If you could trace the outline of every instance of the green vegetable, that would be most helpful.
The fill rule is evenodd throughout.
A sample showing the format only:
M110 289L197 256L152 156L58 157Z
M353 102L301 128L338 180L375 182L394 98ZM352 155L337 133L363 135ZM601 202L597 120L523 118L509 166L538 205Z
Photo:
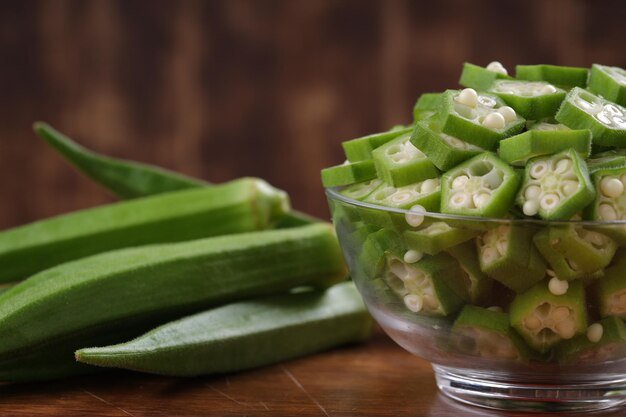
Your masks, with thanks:
M382 184L382 180L377 179L367 181L358 183L342 189L340 193L346 197L356 200L363 200L367 197Z
M82 349L76 352L76 360L93 365L129 369L165 375L188 376L230 372L257 367L317 352L348 343L360 342L368 338L371 330L371 320L354 284L349 282L332 287L324 292L310 291L230 304L166 324L127 343L111 346Z
M585 129L581 130L571 130L567 128L555 130L544 130L539 127L509 138L505 139L500 142L499 153L500 158L512 165L519 166L525 166L529 159L536 157L549 155L563 151L571 148L578 152L583 158L587 158L590 154L591 150L591 132Z
M435 115L440 105L441 99L443 95L442 93L423 93L419 98L415 104L413 110L414 122L428 119Z
M377 148L402 135L410 133L413 128L409 127L401 130L395 130L374 134L359 138L343 142L342 145L348 161L353 163L372 159L372 151Z
M567 292L562 295L555 295L549 291L547 282L543 281L537 284L522 294L518 294L511 304L510 309L511 324L520 334L532 348L542 353L546 352L560 341L570 339L577 335L585 332L587 328L587 320L584 288L579 280L571 283Z
M555 117L557 121L573 129L591 129L594 145L622 148L626 146L626 108L582 89L578 88L574 88L567 95Z
M562 342L556 346L555 355L559 362L575 364L598 363L605 362L622 358L626 351L626 327L621 319L614 317L608 317L595 324L595 327L600 326L598 330L600 337L597 341L594 338L593 332L588 329L587 334L577 336L571 339ZM592 340L588 337L592 335Z
M597 282L597 295L600 313L602 317L613 316L618 317L622 319L626 319L626 274L624 274L624 266L623 262L605 269L604 277Z
M397 232L391 229L381 229L368 235L363 244L362 249L358 255L358 261L367 278L374 279L381 275L386 264L387 259L387 255L391 254L398 257L403 256L406 250L406 246L403 241L401 235Z
M370 160L351 163L347 163L323 169L321 173L322 181L324 187L329 187L342 186L375 179L376 177L376 169L373 161Z
M492 70L469 63L464 63L462 72L459 84L463 86L475 89L479 91L486 91L493 83L496 79L507 79L512 80L513 78L509 76L501 65L496 67L499 71Z
M490 277L500 282L517 293L522 292L544 278L546 269L544 261L532 244L533 229L525 226L503 224L488 231L477 238L478 257L482 271Z
M441 179L442 194L441 198L442 202L441 209L442 213L469 215L485 217L500 217L505 215L513 204L519 184L519 177L512 168L491 153L485 152L470 159L445 173Z
M376 149L372 152L377 174L380 179L389 184L395 187L401 187L430 178L434 178L438 176L438 171L432 162L419 150L411 143L409 134L405 134Z
M578 152L571 148L560 153L551 156L539 157L531 159L526 166L524 180L517 198L517 203L522 209L525 215L530 216L538 215L545 220L568 220L594 200L595 191L590 179L586 165Z
M562 66L550 65L542 64L544 65L516 65L516 78L520 80L537 81L544 81L567 89L575 87L585 88L587 84L587 79L590 71L586 68Z
M554 116L566 95L565 91L545 82L535 81L499 80L494 82L488 91L493 94L495 94L503 100L519 114L525 118L535 120L542 118Z
M116 328L134 321L144 322L172 318L210 306L236 300L272 294L305 284L329 285L345 277L345 268L339 246L331 227L322 224L298 228L224 236L180 243L127 249L102 254L58 266L42 272L19 284L0 296L0 375L6 375L16 358L38 352L42 355L63 347L71 360L71 353L86 343L91 331L106 329L110 337L109 342L119 342ZM95 336L103 336L100 330Z
M604 221L610 221L626 219L626 193L624 193L626 186L626 167L615 167L596 170L592 175L592 180L596 190L596 194L592 204L588 206L585 212L585 216L590 219ZM606 232L616 232L620 235L624 235L621 230L618 232L618 228L608 229L607 227ZM623 236L619 236L623 242L626 238Z
M288 209L288 200L286 194L257 179L241 179L218 186L186 190L148 197L77 212L45 220L0 232L0 282L19 280L44 269L69 261L98 253L121 248L156 243L174 242L219 235L245 232L270 228Z
M481 271L479 262L476 244L473 240L470 240L447 249L447 252L455 258L467 276L467 285L471 304L482 305L488 303L492 295L493 280Z
M626 72L624 69L617 67L605 66L597 64L593 64L591 70L589 78L589 91L590 91L622 106L626 106Z
M591 175L597 171L609 168L626 168L626 149L617 149L602 152L594 154L591 158L587 160L587 165Z
M417 123L411 137L412 144L429 158L438 169L445 171L472 157L485 151L485 150L477 146L441 132L440 127L436 122L430 120Z
M437 253L471 239L479 233L478 231L452 227L443 221L435 221L417 230L407 230L402 234L409 248L432 255L436 255Z
M396 188L385 183L383 183L366 198L362 201L383 206L401 209L409 209L416 205L420 205L428 211L437 211L439 207L440 203L441 190L439 178L432 178L420 182L405 186Z

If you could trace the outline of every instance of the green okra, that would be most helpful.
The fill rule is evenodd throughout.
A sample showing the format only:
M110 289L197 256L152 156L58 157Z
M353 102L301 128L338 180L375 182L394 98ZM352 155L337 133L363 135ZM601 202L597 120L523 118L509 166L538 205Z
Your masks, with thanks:
M567 95L555 117L557 121L573 129L591 129L594 145L622 148L626 147L626 108L580 88L575 87Z
M231 301L277 293L302 285L328 285L345 278L346 271L341 252L332 228L324 223L297 228L230 235L179 243L148 246L120 250L97 255L61 265L42 272L17 285L0 296L0 375L4 363L14 361L16 357L56 349L58 344L67 346L69 355L80 347L81 334L99 328L107 328L113 343L116 336L115 327L140 318L147 320L179 317L183 314Z
M510 315L511 325L515 328L531 347L539 352L544 353L561 341L570 339L579 334L584 333L587 329L587 319L585 295L582 283L577 281L571 283L566 293L562 295L556 295L549 291L548 281L544 281L538 283L526 291L517 295L510 306Z
M416 230L408 230L403 233L404 240L409 248L421 252L431 255L435 255L440 252L467 241L475 237L480 231L456 227L452 227L444 221L434 221Z
M1 285L0 286L0 295L5 292L7 291L15 285L13 284L3 284Z
M462 90L447 90L441 100L441 106L437 121L441 127L441 132L477 146L486 150L495 150L500 140L518 133L522 131L526 121L511 108L505 105L504 101L492 94L478 93L470 88Z
M571 148L557 154L533 158L526 164L524 180L517 197L517 204L523 211L525 215L530 216L538 215L545 220L567 220L584 209L594 199L595 191L590 179L586 164L578 152Z
M589 157L591 150L591 133L588 129L574 130L564 127L564 129L544 130L540 126L515 136L505 139L500 142L498 153L502 159L512 165L519 166L525 166L529 159L536 157L549 155L563 151L572 148L584 158Z
M588 90L622 106L626 106L626 72L623 68L593 64L591 70L589 78Z
M507 313L494 311L476 306L466 305L459 315L452 328L452 340L456 350L464 354L481 357L493 360L519 361L535 356L520 336L514 331L509 322L509 317Z
M626 167L615 167L596 170L592 175L592 181L597 191L594 200L586 209L584 214L586 218L594 220L605 221L626 220L626 193L624 192L626 187ZM612 226L608 226L602 230L624 243L626 243L626 232L621 225Z
M369 234L365 240L358 256L358 262L361 266L362 270L368 279L374 279L381 274L386 264L388 253L399 257L405 255L406 247L401 235L397 232L391 229L382 229Z
M97 153L82 146L44 122L35 122L34 131L71 164L90 178L117 196L123 199L131 199L145 197L173 191L212 186L208 182L181 174L155 166L132 161L114 158ZM316 218L297 211L291 211L283 216L276 225L277 228L294 227L321 221Z
M587 81L589 74L588 68L561 66L543 64L541 65L516 65L516 78L520 80L533 81L544 81L560 87L569 89L575 87L585 88L587 85Z
M92 365L127 369L165 375L189 376L231 372L258 367L326 350L339 345L364 341L370 336L372 321L353 283L347 282L332 287L323 292L315 291L302 292L231 304L165 324L129 342L111 346L80 349L76 353L76 360Z
M604 277L597 281L597 289L596 294L600 312L602 317L614 316L622 319L626 319L626 275L624 271L625 264L622 261L604 270Z
M514 109L516 113L527 119L535 120L547 117L554 117L565 97L566 93L563 89L558 88L549 83L540 81L498 80L497 79L487 91L498 96Z
M438 177L439 173L437 169L424 153L415 147L410 141L411 135L405 134L379 147L372 152L373 158L378 176L383 181L395 187L400 187L404 186L428 179Z
M426 179L426 180L401 187L394 187L385 183L381 183L379 187L369 194L369 196L362 201L387 207L402 209L409 209L416 205L421 205L427 211L437 211L440 205L441 188L439 178Z
M519 185L519 177L513 169L490 152L485 152L468 160L448 171L442 176L441 185L442 189L441 202L441 212L445 213L486 217L500 217L505 215L513 204Z
M259 179L240 179L218 186L180 191L117 203L60 216L0 232L0 282L19 280L39 271L62 263L98 253L121 248L157 243L175 242L219 235L245 232L269 228L289 210L288 198L284 192L276 189Z
M445 171L472 157L485 151L485 149L459 139L441 132L440 127L436 121L432 120L417 123L411 137L412 144L429 158L438 169Z
M394 130L370 135L363 137L345 141L342 144L347 160L353 163L372 159L372 151L377 148L402 135L410 133L413 128L409 126L408 128L399 130Z
M481 270L490 277L518 293L524 291L545 277L546 267L543 260L532 243L533 228L526 226L503 224L486 232L477 238L476 242Z
M616 149L597 153L587 160L587 164L590 174L592 174L600 170L610 168L626 168L626 149Z
M469 296L471 304L483 305L489 302L492 298L493 280L489 277L481 270L476 245L473 240L470 240L449 248L446 251L455 258L467 276L467 283Z
M361 201L368 197L368 196L382 184L382 180L377 179L361 182L347 187L339 192L344 196L352 199Z
M464 63L462 73L459 82L460 85L478 90L479 91L486 91L492 85L495 80L502 79L512 80L513 78L508 75L506 69L501 65L492 65L500 63L495 62L488 65L489 68L482 67L469 63Z
M558 344L555 349L555 356L560 363L586 364L593 363L601 363L622 358L626 352L626 327L621 319L614 317L608 317L595 324L597 330L591 327L587 329L587 334L575 336L574 338L564 341ZM597 333L594 336L594 329Z
M377 174L376 172L376 168L373 160L367 160L351 163L346 163L327 168L322 169L321 176L324 187L330 187L343 186L375 179Z
M438 111L443 93L423 93L418 99L415 104L413 109L414 123L419 121L428 119L434 116Z

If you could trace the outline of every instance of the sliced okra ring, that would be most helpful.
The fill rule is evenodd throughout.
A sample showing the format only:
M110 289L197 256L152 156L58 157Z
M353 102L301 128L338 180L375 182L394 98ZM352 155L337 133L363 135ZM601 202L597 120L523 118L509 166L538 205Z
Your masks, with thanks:
M626 167L619 167L615 168L600 169L592 174L592 181L596 188L596 195L593 203L589 205L585 211L585 217L589 219L603 221L626 220ZM616 240L622 245L626 245L626 225L618 225L601 226L601 231Z
M387 269L384 278L392 290L403 299L407 309L415 313L427 315L445 316L455 313L467 302L468 298L464 281L464 275L457 262L449 254L441 253L435 256L426 256L416 263L409 264L402 259L392 255L387 255Z
M581 88L574 88L567 95L555 117L557 121L573 129L591 129L594 145L598 145L610 147L623 147L626 142L626 108L620 105L607 100Z
M344 150L346 157L349 162L358 162L372 159L372 151L378 147L387 143L397 137L412 132L412 126L404 129L395 130L393 129L389 131L370 135L342 142L342 146Z
M548 263L550 268L547 272L550 278L556 278L563 281L585 278L586 273L580 269L576 261L570 258L566 258L562 252L556 249L550 236L550 228L544 228L533 236L533 241L535 246L542 256Z
M442 178L442 198L441 209L442 213L487 217L500 217L505 215L513 204L519 184L519 177L513 169L490 152L485 152L466 161L445 173Z
M602 317L613 316L618 317L622 319L626 319L626 273L624 273L624 263L604 269L604 277L597 281L597 293L599 309Z
M510 326L509 317L507 313L492 310L471 305L466 305L459 315L452 328L452 336L453 344L457 351L468 355L491 359L513 361L522 360L534 356L529 348L520 336Z
M579 334L585 333L587 329L587 318L584 288L581 282L575 281L570 284L567 292L561 295L556 295L551 292L546 281L542 281L523 293L517 295L510 306L510 316L511 324L532 348L542 353L546 352L560 341L570 339Z
M441 132L487 150L495 150L500 140L518 133L523 130L525 122L512 108L507 106L501 99L492 94L478 93L473 88L467 88L463 90L449 90L445 92L441 102L440 114L437 119L441 126Z
M387 254L392 254L398 257L403 256L406 251L406 247L400 234L390 229L382 229L368 235L365 240L359 255L358 262L361 266L363 271L370 280L380 276L385 266Z
M530 81L543 81L568 89L575 87L585 88L587 84L587 79L590 71L586 68L563 66L549 65L544 64L540 65L516 65L516 79Z
M626 168L626 149L616 149L597 153L587 160L588 169L590 174L592 174L600 170L611 168Z
M397 188L385 183L383 183L366 197L363 201L374 204L400 209L409 209L414 206L419 205L429 212L438 211L440 204L441 187L439 178L431 178L405 186Z
M343 186L361 182L371 180L376 178L376 168L373 160L368 160L351 163L347 162L343 164L323 169L321 172L323 187L328 187Z
M485 151L484 149L472 144L441 132L441 127L437 122L430 120L417 123L411 137L411 141L415 147L422 151L433 163L440 170L445 171L472 157Z
M622 106L626 106L626 70L618 67L604 66L603 65L593 64L590 72L588 90Z
M549 239L551 247L562 255L573 270L581 271L586 274L590 274L602 269L609 265L617 249L617 245L613 239L597 231L591 230L581 226L571 225L549 228Z
M474 230L452 227L443 221L435 221L422 228L415 230L407 230L402 234L409 248L431 255L434 255L444 250L452 247L469 240L476 236L479 232Z
M361 201L368 197L370 194L382 184L382 181L378 179L374 179L372 180L366 181L351 185L341 190L340 194L352 199Z
M467 276L468 291L471 304L483 305L487 303L491 298L493 283L492 279L481 271L476 245L473 239L447 249L447 252L455 258Z
M621 358L626 352L626 327L621 319L614 317L606 317L599 322L593 324L588 327L586 333L560 343L555 347L555 356L559 362L581 364L600 363Z
M562 129L547 130L538 125L539 127L501 141L498 153L502 159L512 165L519 166L525 166L528 160L535 157L549 155L563 151L572 148L584 158L589 157L591 150L591 133L588 129L576 130L572 130L568 128Z
M430 118L436 114L440 106L441 100L443 93L423 93L418 99L414 106L413 110L414 122L425 120Z
M494 61L485 67L481 67L470 63L464 63L462 73L459 82L459 84L465 87L472 88L481 91L487 90L493 83L496 79L508 79L512 80L513 78L508 75L508 71L503 67L501 63Z
M502 99L520 115L525 118L535 120L547 117L553 117L557 111L566 94L564 90L560 89L549 83L537 81L497 80L493 84L488 91L493 94L495 94Z
M503 224L477 237L476 242L481 270L490 277L516 292L522 292L544 278L546 269L543 259L532 244L532 235L534 230L526 226L515 226Z
M526 216L533 216L537 215L546 220L564 220L569 219L588 205L594 199L595 191L591 182L585 162L575 150L571 148L560 153L551 156L532 158L526 166L524 180L517 197L517 202Z
M438 177L439 173L437 169L424 153L415 147L410 140L410 134L406 134L401 136L378 148L372 152L378 176L387 183L395 187L400 187L422 181L426 179Z

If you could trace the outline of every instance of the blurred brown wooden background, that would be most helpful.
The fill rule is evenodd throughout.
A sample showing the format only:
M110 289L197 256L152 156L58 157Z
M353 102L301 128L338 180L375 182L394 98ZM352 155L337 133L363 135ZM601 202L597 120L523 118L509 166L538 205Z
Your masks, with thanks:
M626 67L625 40L626 7L624 0L600 1L534 0L506 1L312 0L148 1L130 0L2 0L0 8L0 229L46 216L112 201L110 196L73 171L31 133L31 122L44 119L87 146L113 155L158 164L216 182L244 175L261 176L290 192L297 208L327 217L326 203L319 180L319 169L342 161L340 141L409 121L413 102L421 92L455 87L463 60L483 65L496 58L511 70L516 63L544 63L589 66L593 61Z

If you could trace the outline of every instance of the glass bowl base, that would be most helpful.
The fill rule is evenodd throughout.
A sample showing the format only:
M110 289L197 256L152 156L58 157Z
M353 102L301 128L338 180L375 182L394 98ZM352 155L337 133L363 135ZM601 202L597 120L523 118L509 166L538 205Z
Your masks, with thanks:
M488 374L478 373L469 373L465 370L433 365L437 385L440 391L447 396L463 403L493 409L528 411L585 412L604 410L625 405L626 401L626 378L597 379L592 381L582 381L578 382L570 380L566 383L552 384L543 383L539 384L526 384L513 381L507 383L500 380L490 379Z

